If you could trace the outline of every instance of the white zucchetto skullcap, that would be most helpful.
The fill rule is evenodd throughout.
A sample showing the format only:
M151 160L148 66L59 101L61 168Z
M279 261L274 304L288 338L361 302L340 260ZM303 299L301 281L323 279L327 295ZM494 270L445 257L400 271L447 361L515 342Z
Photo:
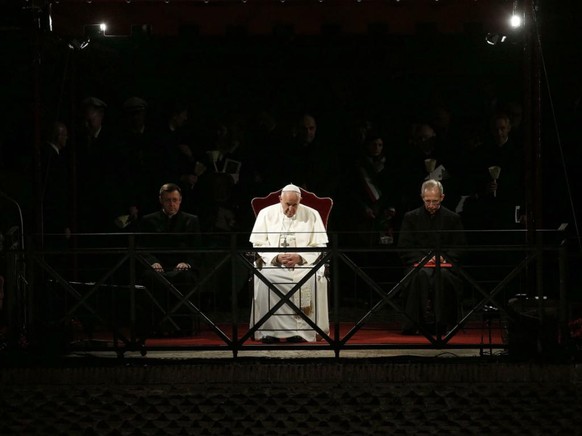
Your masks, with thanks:
M301 195L301 192L299 187L295 185L291 184L287 184L282 190L282 192L294 192L300 195Z

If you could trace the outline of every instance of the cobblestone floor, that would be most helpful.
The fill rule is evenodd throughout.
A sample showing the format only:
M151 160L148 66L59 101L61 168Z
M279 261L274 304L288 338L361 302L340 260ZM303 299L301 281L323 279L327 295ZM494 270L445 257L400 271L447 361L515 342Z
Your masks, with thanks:
M251 361L241 363L205 363L145 366L89 367L5 369L1 374L0 413L0 435L297 435L488 434L507 435L582 434L582 392L576 365L510 365L478 362L422 363L356 362L279 362Z
M186 434L209 435L243 434L256 435L288 434L305 435L350 434L528 434L532 435L561 434L579 435L582 430L582 395L578 387L573 385L489 384L463 384L397 383L399 384L349 385L308 384L303 386L263 384L255 385L175 386L121 386L117 387L85 386L78 387L44 386L10 388L2 392L0 403L3 435L41 434L46 435L182 435Z

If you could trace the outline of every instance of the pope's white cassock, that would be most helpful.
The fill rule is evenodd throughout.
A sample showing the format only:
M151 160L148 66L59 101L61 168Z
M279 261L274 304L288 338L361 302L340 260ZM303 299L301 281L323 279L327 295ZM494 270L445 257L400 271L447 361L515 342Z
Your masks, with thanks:
M281 247L281 252L257 252L263 262L261 273L283 293L287 293L309 272L321 253L313 251L309 252L296 251L295 247L326 247L328 239L323 222L318 211L300 203L294 216L290 219L284 214L281 203L277 203L261 210L258 214L249 241L256 247ZM320 267L293 296L291 300L325 333L329 334L329 326L327 280L324 274L324 267ZM281 338L300 336L310 342L316 341L316 333L288 304L284 304L260 326L255 334L255 339L260 340L266 336ZM254 283L254 295L251 314L250 327L254 326L280 299L262 280L255 276ZM273 261L279 253L298 253L306 261L303 265L290 268L274 265Z

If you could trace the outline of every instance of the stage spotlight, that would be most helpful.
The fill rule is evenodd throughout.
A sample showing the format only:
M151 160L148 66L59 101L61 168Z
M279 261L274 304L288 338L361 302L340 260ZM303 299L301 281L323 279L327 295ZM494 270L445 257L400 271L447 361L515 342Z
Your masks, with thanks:
M516 14L513 14L510 19L510 24L513 29L518 28L522 25L522 21L520 16Z
M105 23L102 23L98 24L88 24L84 26L84 30L85 36L87 39L104 37L107 29L107 25Z

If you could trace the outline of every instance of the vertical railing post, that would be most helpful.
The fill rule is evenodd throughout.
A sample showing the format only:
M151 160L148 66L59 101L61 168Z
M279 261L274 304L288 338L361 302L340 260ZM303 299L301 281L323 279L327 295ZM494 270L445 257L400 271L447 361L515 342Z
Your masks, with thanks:
M333 293L334 315L333 319L334 329L333 337L335 357L339 359L339 354L340 332L339 307L339 273L338 236L336 232L331 235L332 242L331 246L332 250L332 262L330 266L332 270L332 289Z
M21 294L23 303L25 306L23 309L23 317L21 327L21 331L22 339L25 339L28 334L31 327L31 323L34 318L33 314L34 310L34 294L30 291L33 289L34 281L34 277L33 268L27 266L27 262L33 260L33 238L29 236L26 239L25 246L20 256L19 255L20 262L19 266L18 289Z
M240 345L238 338L238 290L236 287L237 279L236 281L237 273L236 262L238 261L237 240L236 233L232 233L230 240L231 268L231 297L232 305L231 303L232 317L232 332L233 354L233 358L237 357Z
M569 339L568 314L567 282L567 241L565 237L560 243L559 252L559 322L560 336L559 340L562 345Z
M544 248L543 233L538 230L535 238L536 244L535 248L536 260L536 294L538 302L538 314L540 322L539 323L540 329L544 329L546 315L545 312L546 300L544 296L544 279L543 275L544 265Z
M440 319L442 311L441 304L442 306L443 284L443 280L441 266L441 232L440 228L437 232L437 241L434 258L435 260L435 285L433 302L433 306L432 308L435 322L433 332L439 342L441 339L441 328L440 324L444 321Z
M130 333L131 337L130 339L133 344L136 340L136 270L135 255L136 257L135 244L135 234L129 234L129 270L130 278L129 276L130 292L130 326L131 331Z

